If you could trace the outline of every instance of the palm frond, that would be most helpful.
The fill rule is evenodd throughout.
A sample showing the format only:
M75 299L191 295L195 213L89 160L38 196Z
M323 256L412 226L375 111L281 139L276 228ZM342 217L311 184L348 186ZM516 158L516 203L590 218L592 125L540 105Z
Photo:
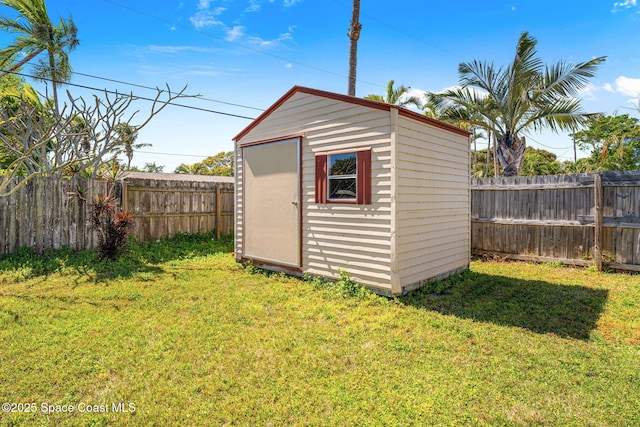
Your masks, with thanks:
M374 94L370 94L366 96L365 95L364 99L376 101L380 102L384 102L384 98L380 95Z

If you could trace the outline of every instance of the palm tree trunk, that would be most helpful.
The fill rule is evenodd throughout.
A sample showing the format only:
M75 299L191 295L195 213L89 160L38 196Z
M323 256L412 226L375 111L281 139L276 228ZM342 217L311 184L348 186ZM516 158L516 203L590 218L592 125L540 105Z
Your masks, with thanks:
M28 62L41 53L46 49L41 48L37 50L26 56L20 61L12 65L5 70L0 71L0 78L15 71L19 69Z
M493 152L494 172L494 176L498 176L499 174L497 150L497 138L495 132L493 134Z
M359 22L360 0L354 0L353 3L352 16L351 23L348 35L350 39L349 73L348 80L348 95L352 96L356 96L356 80L357 58L357 43L359 39L362 25Z
M526 146L526 140L524 136L519 136L508 131L497 139L497 156L503 168L503 176L510 177L519 176L522 168Z
M472 166L473 174L474 178L476 176L477 156L477 148L475 130L472 126L472 136L471 134L473 145L473 151Z

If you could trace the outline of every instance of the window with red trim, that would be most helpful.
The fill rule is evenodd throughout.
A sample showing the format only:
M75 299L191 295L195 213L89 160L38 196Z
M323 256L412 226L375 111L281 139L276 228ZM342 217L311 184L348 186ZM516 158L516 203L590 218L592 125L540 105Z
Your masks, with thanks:
M316 154L316 203L338 203L371 204L371 149L347 152L320 154Z

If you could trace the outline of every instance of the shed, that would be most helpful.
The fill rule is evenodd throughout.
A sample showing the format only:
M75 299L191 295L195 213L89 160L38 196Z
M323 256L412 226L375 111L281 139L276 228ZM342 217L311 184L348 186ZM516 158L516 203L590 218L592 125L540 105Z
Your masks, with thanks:
M260 267L294 274L338 278L341 270L346 271L350 278L376 292L386 295L399 295L467 268L470 261L469 133L463 130L398 106L299 86L290 90L235 137L235 257L238 262L250 261Z

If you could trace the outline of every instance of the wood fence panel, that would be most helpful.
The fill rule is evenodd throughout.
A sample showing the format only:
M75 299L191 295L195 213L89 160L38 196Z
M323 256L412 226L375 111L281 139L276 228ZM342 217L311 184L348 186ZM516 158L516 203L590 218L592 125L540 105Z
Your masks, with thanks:
M531 177L472 179L472 250L476 253L499 254L520 259L560 260L580 265L586 264L585 259L593 257L597 260L601 252L604 264L619 269L640 271L640 171L634 172L606 172L599 174L585 174ZM602 201L599 208L596 194L600 185Z
M233 228L233 183L202 181L180 181L134 178L126 178L122 183L124 196L123 207L133 215L135 222L134 235L141 241L152 240L174 236L179 233L199 233L217 230L217 234L224 235L232 234ZM222 215L218 211L219 203L221 207ZM223 220L217 221L217 217L222 216Z
M80 178L39 177L30 181L11 196L0 198L0 254L13 253L19 247L28 246L40 253L46 250L67 247L76 250L96 247L98 235L90 229L89 221L92 198L96 195L108 192L113 185L103 181ZM182 233L208 232L216 229L216 235L227 235L233 233L233 183L205 181L174 181L163 179L131 179L115 186L115 193L121 197L116 203L133 214L136 225L135 234L140 240L156 239ZM17 178L13 185L19 183Z

